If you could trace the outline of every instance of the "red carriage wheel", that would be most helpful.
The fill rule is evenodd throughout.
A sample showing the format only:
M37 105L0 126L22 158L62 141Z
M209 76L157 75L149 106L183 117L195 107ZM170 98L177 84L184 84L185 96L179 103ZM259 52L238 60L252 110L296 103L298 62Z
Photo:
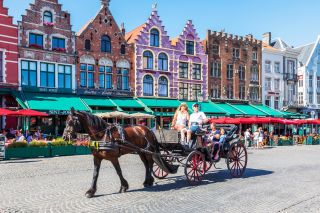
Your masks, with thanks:
M152 170L154 177L155 177L159 179L163 179L167 177L168 175L168 173L163 170L155 163L154 162L153 168L153 172ZM161 155L167 155L164 159L167 163L172 164L173 158L169 156L169 152L167 151L161 151Z
M185 174L187 179L189 183L193 185L196 184L202 180L206 171L206 162L202 153L197 151L194 151L190 153L186 161L185 166Z
M243 143L239 142L232 144L228 152L227 161L227 166L230 173L232 177L238 178L243 176L242 175L244 174L247 164L247 158L248 160L247 152L246 148Z

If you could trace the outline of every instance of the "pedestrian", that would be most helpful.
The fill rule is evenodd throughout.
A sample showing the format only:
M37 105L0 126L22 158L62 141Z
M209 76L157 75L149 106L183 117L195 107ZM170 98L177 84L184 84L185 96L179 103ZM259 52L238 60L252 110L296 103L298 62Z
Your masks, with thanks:
M253 134L253 146L254 148L258 148L259 134L259 130L257 129Z
M258 148L263 148L263 145L264 133L262 129L262 127L258 128L259 133L258 140Z
M246 129L245 133L244 134L245 142L245 146L248 147L249 147L250 140L251 138L251 134L249 130L250 129Z

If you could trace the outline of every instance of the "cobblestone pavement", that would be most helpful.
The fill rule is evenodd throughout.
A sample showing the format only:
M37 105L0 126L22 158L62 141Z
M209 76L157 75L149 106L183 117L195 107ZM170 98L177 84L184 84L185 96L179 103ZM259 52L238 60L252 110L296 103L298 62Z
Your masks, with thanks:
M91 182L92 176L92 156L80 156L0 162L0 212L114 212L320 212L320 146L297 146L295 147L283 147L261 150L249 150L249 157L248 168L243 178L233 180L226 169L225 163L221 162L217 165L220 169L212 170L207 174L203 183L197 186L189 186L185 179L182 167L176 175L175 174L164 180L157 180L154 187L146 189L142 187L144 176L144 168L138 156L131 155L123 156L120 160L124 174L130 185L130 191L121 195L117 193L120 185L119 180L110 162L103 162L98 183L97 197L88 200L84 195Z

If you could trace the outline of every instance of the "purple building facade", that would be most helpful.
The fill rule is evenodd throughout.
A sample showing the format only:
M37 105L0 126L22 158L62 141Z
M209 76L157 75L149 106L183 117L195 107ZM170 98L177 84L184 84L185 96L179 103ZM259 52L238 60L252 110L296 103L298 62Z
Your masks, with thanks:
M126 38L128 42L133 44L134 48L133 61L135 61L134 67L135 83L136 86L135 91L137 97L166 98L184 100L193 100L206 101L208 98L207 83L208 79L207 72L207 63L208 59L201 42L191 21L188 21L180 36L171 40L167 34L155 8L147 22L127 34Z

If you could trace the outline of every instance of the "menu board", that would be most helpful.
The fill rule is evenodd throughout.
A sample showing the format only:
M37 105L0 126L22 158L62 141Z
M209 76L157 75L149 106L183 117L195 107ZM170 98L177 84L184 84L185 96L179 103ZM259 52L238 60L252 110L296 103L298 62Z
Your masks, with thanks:
M4 135L0 135L0 161L5 159L5 143L6 137Z

